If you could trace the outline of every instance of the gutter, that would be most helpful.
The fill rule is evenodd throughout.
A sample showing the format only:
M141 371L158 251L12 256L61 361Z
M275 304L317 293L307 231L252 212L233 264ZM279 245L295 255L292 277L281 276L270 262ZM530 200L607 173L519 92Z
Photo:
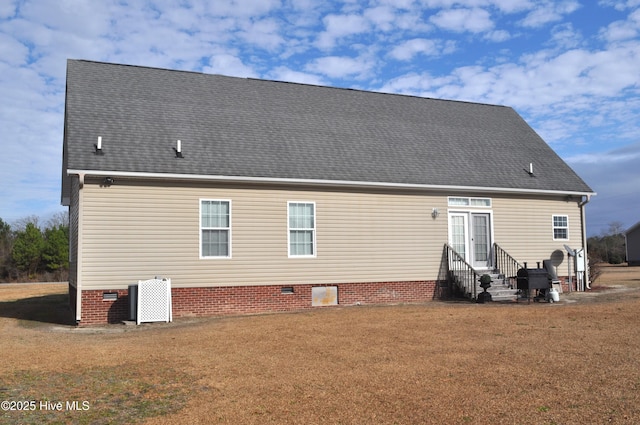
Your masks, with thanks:
M377 182L334 180L304 179L259 177L227 176L163 173L135 172L91 170L68 169L66 174L71 175L83 174L88 176L107 177L139 178L173 180L198 181L213 181L227 183L285 184L290 185L356 188L391 188L412 190L455 191L467 191L491 193L532 194L543 194L586 197L589 199L593 192L568 191L533 189L511 188L468 186L440 185Z
M82 246L83 236L82 237L83 229L83 215L82 211L83 201L83 189L85 181L85 173L81 172L78 175L79 184L78 197L78 220L76 232L77 232L76 267L76 325L80 325L82 314L81 310L82 308L82 256L83 250Z

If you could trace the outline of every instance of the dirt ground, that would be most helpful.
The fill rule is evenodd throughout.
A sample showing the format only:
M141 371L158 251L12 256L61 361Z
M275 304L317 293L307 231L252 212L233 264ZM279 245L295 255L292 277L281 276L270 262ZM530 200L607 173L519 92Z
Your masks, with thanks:
M77 329L69 324L65 284L0 285L0 423L157 424L581 424L640 424L640 267L609 266L588 292L561 293L559 303L472 304L464 302L433 302L415 305L320 308L298 313L200 319L181 319L168 324L158 323L139 326L114 325Z

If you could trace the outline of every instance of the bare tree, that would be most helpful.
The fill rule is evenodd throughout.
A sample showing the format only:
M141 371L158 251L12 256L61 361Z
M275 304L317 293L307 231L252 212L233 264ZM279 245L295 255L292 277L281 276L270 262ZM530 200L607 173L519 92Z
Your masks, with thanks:
M33 224L37 228L39 228L39 224L40 218L36 215L30 215L21 218L14 221L11 227L16 232L20 232L26 229L28 224Z
M47 222L47 226L46 227L50 229L53 228L67 227L69 224L69 215L68 211L63 211L57 212L51 216Z
M622 222L618 221L613 221L608 224L608 231L603 235L606 236L613 236L617 235L624 234L625 230L624 224Z

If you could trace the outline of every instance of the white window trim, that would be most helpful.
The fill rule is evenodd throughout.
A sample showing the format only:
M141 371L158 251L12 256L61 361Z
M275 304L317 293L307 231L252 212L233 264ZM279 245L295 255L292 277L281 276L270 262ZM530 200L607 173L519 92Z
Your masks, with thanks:
M287 252L288 258L296 259L307 258L317 258L317 245L316 240L317 226L316 203L313 201L287 201ZM313 255L291 255L291 242L290 237L291 233L290 222L290 204L313 204L314 227L309 229L293 229L296 230L312 230L312 241Z
M551 218L552 226L552 236L554 241L569 241L570 239L569 226L569 216L565 214L553 214ZM565 217L566 219L566 223L567 223L566 227L562 226L556 226L555 224L555 220L553 220L557 217ZM555 231L557 229L566 229L566 233L567 237L565 238L556 238Z
M489 218L491 245L495 242L494 211L492 210L483 210L460 208L452 208L448 210L448 243L453 246L452 235L453 237L452 224L452 215L465 215L464 224L464 229L466 237L466 241L467 249L465 253L465 261L472 263L471 254L471 249L468 245L472 243L470 234L471 228L470 223L472 214L488 214Z
M205 260L224 260L232 258L232 201L228 199L200 198L199 201L199 213L198 217L199 237L199 244L198 248L199 252L199 258ZM229 205L229 228L206 228L211 229L228 230L229 235L228 238L229 241L228 254L227 256L203 256L202 241L202 229L203 231L202 222L202 201L206 201L227 202Z
M448 196L448 206L452 208L492 208L492 198L484 197L479 197L457 196ZM468 201L467 204L461 205L456 204L452 204L452 199L465 199ZM472 205L472 201L476 200L488 201L488 205Z

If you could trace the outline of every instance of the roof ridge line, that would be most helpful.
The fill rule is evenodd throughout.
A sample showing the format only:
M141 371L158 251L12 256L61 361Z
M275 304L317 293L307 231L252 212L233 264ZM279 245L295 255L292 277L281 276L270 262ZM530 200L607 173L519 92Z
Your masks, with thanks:
M497 104L478 102L466 100L439 98L415 95L416 94L397 93L381 91L370 89L347 87L343 87L281 80L251 77L241 77L222 74L208 73L200 71L186 70L166 68L143 65L129 64L100 61L85 59L67 59L70 61L82 62L123 67L139 68L153 70L172 72L182 72L207 76L216 76L220 77L261 82L266 82L297 85L311 87L328 89L352 91L368 94L375 94L397 96L426 100L430 100L444 102L450 102L506 108L511 108L510 106Z

